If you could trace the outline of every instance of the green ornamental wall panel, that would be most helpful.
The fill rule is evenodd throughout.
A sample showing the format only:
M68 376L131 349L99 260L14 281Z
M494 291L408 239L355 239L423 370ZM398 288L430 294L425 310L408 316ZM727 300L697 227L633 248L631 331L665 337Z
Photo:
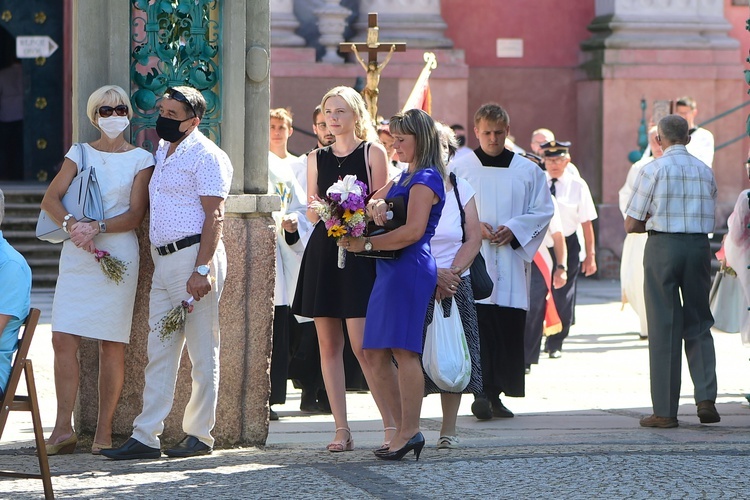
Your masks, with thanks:
M188 85L201 91L207 103L207 109L199 127L211 140L220 145L221 139L221 71L220 50L222 37L220 0L131 0L132 35L131 72L131 98L134 110L131 128L132 139L138 145L153 152L158 139L155 133L155 123L158 116L157 102L167 88L182 85Z

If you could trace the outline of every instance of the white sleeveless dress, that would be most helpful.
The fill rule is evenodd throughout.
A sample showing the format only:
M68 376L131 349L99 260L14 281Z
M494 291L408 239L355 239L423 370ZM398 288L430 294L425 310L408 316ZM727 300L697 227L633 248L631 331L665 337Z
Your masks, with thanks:
M112 256L127 262L127 270L123 282L116 284L105 276L93 254L78 248L69 240L64 241L59 266L59 274L54 295L52 315L52 330L94 339L129 343L139 266L139 249L135 230L124 233L106 233L95 236L94 241L97 249L109 251ZM85 143L87 163L94 166L101 191L105 220L126 212L129 208L131 191L135 177L143 169L154 166L154 159L151 153L139 148L120 153L102 153ZM65 156L80 166L80 147L74 144Z

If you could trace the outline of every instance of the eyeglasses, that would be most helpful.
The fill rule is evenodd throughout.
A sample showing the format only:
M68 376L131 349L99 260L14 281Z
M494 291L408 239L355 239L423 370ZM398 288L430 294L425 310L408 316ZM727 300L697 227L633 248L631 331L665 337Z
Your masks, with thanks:
M192 112L194 117L197 117L197 114L192 104L183 93L175 89L170 87L166 91L164 95L175 100L176 101L187 104Z
M545 158L545 163L557 164L561 164L567 161L567 158L563 156L559 156L561 157L549 157Z
M126 116L129 110L128 106L122 104L114 107L108 106L101 106L98 110L99 116L104 118L112 116L113 112L120 116Z
M320 122L315 124L317 128L322 129L327 129L327 125L326 122Z

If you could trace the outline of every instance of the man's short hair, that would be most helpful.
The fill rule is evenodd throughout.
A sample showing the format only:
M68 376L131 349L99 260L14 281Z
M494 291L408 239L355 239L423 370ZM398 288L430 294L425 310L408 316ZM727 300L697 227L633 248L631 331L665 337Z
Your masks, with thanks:
M694 110L697 108L697 104L694 98L690 96L682 96L676 100L676 106L685 106L689 107Z
M548 142L551 141L555 140L555 136L553 132L549 129L545 128L541 128L534 130L532 133L532 138L536 135L542 135L546 138Z
M292 114L288 109L284 108L276 108L270 110L270 119L276 119L283 120L287 126L287 127L292 128L293 121Z
M481 106L476 112L474 116L474 123L476 127L479 124L481 120L485 120L491 123L502 123L509 127L510 121L508 113L498 104L494 103L488 103Z
M180 103L188 114L194 113L197 118L202 119L207 109L207 105L204 97L200 91L190 86L177 86L171 88L184 96L188 103L182 101L171 96L169 93L165 94L164 98L171 98Z
M312 119L313 124L317 125L317 121L318 115L322 114L322 109L320 105L317 105L314 110L313 112Z
M4 194L2 190L0 188L0 226L2 226L2 223L4 219L5 205L4 198Z
M686 143L689 136L689 126L687 120L680 116L675 114L671 114L661 119L658 124L658 128L660 137L671 143Z
M465 131L464 125L458 124L457 123L450 126L450 128L455 132L461 131Z

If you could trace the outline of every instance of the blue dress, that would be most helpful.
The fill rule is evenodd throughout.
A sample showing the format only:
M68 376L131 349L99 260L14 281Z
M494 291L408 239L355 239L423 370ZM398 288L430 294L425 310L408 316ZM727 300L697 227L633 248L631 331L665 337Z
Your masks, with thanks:
M422 334L427 308L437 284L437 267L430 250L430 241L435 232L445 201L444 182L437 170L429 168L415 173L406 186L396 182L389 191L387 197L403 196L408 207L410 189L416 184L427 185L439 198L439 202L432 206L425 232L421 239L415 243L404 248L399 258L394 260L378 260L376 266L376 277L368 305L363 342L363 347L369 349L397 348L422 353Z

